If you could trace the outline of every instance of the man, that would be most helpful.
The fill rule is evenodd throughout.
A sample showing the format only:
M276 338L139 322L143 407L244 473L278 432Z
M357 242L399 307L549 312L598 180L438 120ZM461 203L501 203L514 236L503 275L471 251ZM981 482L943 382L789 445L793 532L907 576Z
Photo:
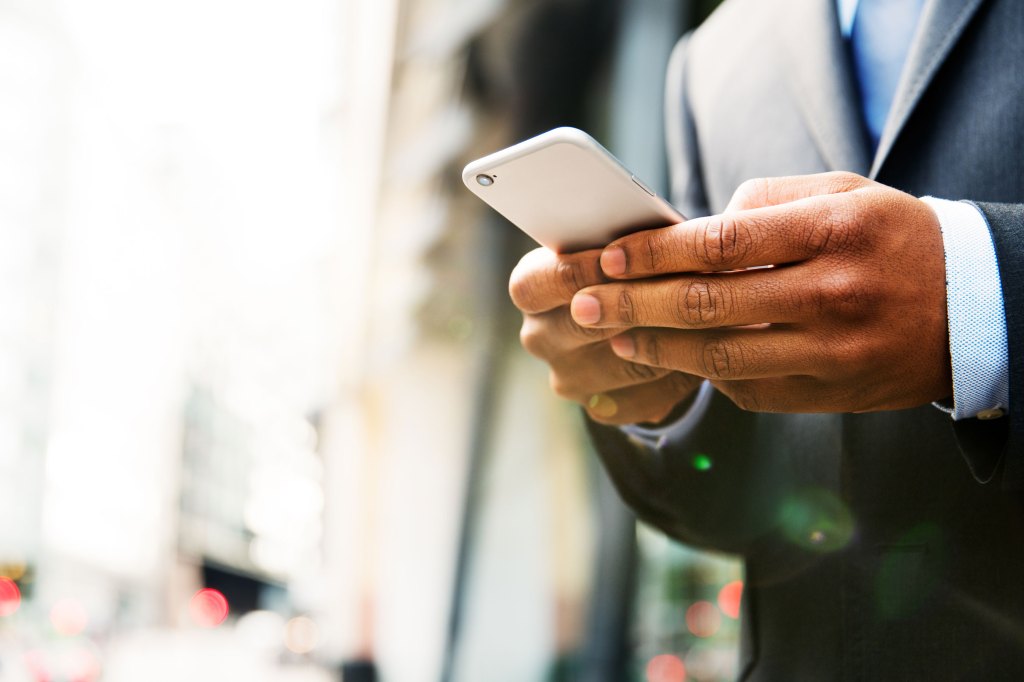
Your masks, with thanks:
M744 556L744 678L757 680L1024 679L1024 409L1024 349L1024 3L1012 0L804 0L729 0L674 54L669 77L669 139L675 200L687 216L711 216L621 239L602 250L559 256L540 249L526 256L513 274L509 291L524 314L522 341L528 350L549 363L554 390L585 405L598 451L623 496L642 518L687 543Z

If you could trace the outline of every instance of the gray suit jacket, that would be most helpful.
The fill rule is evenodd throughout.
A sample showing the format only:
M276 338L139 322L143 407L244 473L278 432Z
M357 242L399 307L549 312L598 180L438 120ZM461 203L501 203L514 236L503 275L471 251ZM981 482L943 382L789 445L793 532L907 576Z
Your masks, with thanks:
M744 607L744 676L755 680L1024 680L1024 498L1019 490L1024 482L1024 211L1024 3L1020 0L929 0L877 154L870 158L845 47L838 32L833 0L729 0L674 54L669 85L669 138L675 197L685 214L700 215L721 210L743 179L846 169L914 194L976 201L988 219L995 241L1005 299L1011 360L1011 415L997 422L953 424L934 407L860 415L773 415L742 412L718 394L700 426L680 445L659 451L642 448L614 429L590 426L601 457L624 498L644 519L686 543L743 555L748 576ZM694 454L707 454L714 464L707 472L691 466ZM913 356L914 339L907 338L907 356Z

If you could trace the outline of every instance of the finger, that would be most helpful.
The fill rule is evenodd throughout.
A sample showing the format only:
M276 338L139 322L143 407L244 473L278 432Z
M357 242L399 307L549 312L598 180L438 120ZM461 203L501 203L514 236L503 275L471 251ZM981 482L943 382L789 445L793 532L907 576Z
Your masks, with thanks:
M592 420L605 424L618 425L644 423L658 423L665 419L680 402L690 396L700 385L702 379L675 372L655 381L606 393L595 394L584 404L584 408Z
M543 360L550 360L587 345L608 339L621 331L620 329L579 326L572 318L568 306L562 306L553 310L535 315L524 315L523 324L520 333L520 343L530 354Z
M627 361L675 370L718 381L761 379L817 374L828 365L825 349L807 332L791 328L768 327L756 329L734 329L709 333L672 330L640 329L614 337L609 344L617 356Z
M724 212L726 213L782 204L810 197L851 191L874 183L866 178L852 173L839 171L809 175L753 179L745 181L737 188Z
M803 261L848 243L856 234L851 194L816 196L788 203L691 220L675 226L641 232L621 238L604 249L599 260L604 274L611 278L638 278L690 272L726 271Z
M570 312L577 325L616 329L624 327L663 327L685 329L702 329L768 323L783 323L800 321L821 314L821 306L815 304L818 290L825 287L818 281L807 281L807 276L796 267L752 270L734 273L664 278L639 282L619 282L589 287L576 294L571 303Z
M510 278L509 292L514 304L525 313L542 313L566 304L579 289L606 281L599 267L599 252L595 250L566 254L557 254L546 248L538 248L526 254L515 267Z
M621 359L612 351L607 342L586 347L551 361L550 381L552 390L561 397L583 403L587 401L592 395L655 381L669 374L670 370Z

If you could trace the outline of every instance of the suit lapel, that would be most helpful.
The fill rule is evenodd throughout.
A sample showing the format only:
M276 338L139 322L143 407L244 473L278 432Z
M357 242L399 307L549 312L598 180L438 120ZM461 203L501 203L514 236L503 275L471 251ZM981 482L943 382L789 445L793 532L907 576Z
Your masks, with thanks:
M835 0L789 0L779 12L780 18L779 34L783 41L783 48L794 96L817 146L828 167L833 170L848 170L863 174L869 170L870 158L864 136L855 86L846 49L839 31Z
M876 177L916 105L978 8L986 0L928 0L924 8L919 27L912 45L884 127L870 172L870 177Z

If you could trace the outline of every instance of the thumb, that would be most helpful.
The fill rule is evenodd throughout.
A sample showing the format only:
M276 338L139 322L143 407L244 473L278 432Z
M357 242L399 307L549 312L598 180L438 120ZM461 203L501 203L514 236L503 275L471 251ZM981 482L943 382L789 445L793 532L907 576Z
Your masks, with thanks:
M752 179L743 182L736 190L723 213L727 213L788 203L810 197L852 191L875 183L868 179L853 173L845 172L830 172L810 175Z

